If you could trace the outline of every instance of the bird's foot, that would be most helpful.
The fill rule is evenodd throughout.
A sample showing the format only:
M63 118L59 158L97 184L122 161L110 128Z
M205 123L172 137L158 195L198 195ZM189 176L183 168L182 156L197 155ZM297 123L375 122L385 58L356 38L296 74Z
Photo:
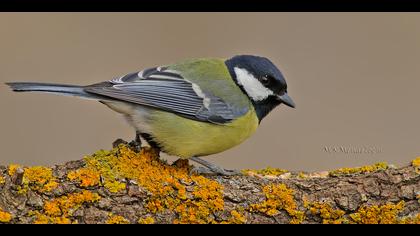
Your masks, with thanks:
M215 176L215 175L222 176L233 176L242 175L242 172L238 170L230 170L221 168L216 170L217 169L213 169L213 170L206 167L200 166L195 166L190 170L190 174L202 175Z
M153 153L156 157L160 157L160 152L161 152L160 148L154 146L150 146L151 153L152 151Z
M141 143L140 132L136 131L136 135L134 140L133 140L128 144L132 149L133 151L137 152L137 153L141 151Z
M115 148L119 146L121 144L127 145L128 143L128 142L120 138L119 138L112 143L112 147Z
M222 168L214 164L204 160L197 157L192 157L191 160L200 164L204 166L202 167L193 167L190 171L190 173L194 174L207 175L216 175L227 176L242 175L242 172L238 170L231 170Z
M184 159L180 158L179 159L173 162L172 165L173 166L177 167L178 168L185 168L190 169L191 165L190 167L188 159Z

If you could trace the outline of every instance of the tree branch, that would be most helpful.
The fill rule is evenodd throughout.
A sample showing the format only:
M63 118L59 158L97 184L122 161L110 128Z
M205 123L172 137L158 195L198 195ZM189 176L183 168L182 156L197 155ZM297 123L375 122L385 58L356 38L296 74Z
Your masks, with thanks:
M190 167L187 161L177 161L172 166L160 160L155 150L145 147L139 152L124 143L110 151L100 151L79 161L74 161L52 167L23 167L16 165L0 166L0 223L420 223L420 173L420 159L415 160L409 165L398 168L381 163L361 168L346 168L329 172L307 173L296 173L275 169L268 169L256 171L244 171L245 175L229 177L189 175Z

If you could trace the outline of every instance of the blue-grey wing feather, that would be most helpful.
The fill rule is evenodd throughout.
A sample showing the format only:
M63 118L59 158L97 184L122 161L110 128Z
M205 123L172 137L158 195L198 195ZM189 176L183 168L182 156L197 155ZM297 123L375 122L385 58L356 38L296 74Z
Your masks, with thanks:
M247 109L238 109L226 103L220 98L212 95L206 91L202 91L204 94L197 94L193 87L192 83L186 80L178 73L174 71L168 70L164 67L156 67L133 73L114 79L110 81L92 85L85 87L85 91L109 97L115 99L152 107L163 110L175 113L190 119L220 124L229 122L246 113Z

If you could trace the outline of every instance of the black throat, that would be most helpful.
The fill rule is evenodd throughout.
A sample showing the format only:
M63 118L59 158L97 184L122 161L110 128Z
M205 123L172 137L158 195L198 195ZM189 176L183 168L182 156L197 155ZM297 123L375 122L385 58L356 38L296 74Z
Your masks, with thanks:
M225 64L226 64L227 67L230 74L234 81L245 95L250 99L255 110L260 124L262 120L262 119L266 117L274 108L281 104L281 102L276 99L274 98L276 97L269 97L263 101L255 102L248 95L244 89L238 82L236 77L236 73L234 71L234 64L232 60L226 60Z
M270 95L270 97L263 101L257 102L252 102L253 105L257 115L260 123L264 117L265 118L275 107L276 107L282 103L279 101L274 97L271 97Z

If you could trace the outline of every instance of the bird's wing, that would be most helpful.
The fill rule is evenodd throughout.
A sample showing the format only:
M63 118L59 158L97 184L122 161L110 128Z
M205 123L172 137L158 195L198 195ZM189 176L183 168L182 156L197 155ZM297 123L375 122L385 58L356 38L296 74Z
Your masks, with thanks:
M206 91L203 91L198 85L187 80L179 73L166 67L156 67L133 73L109 81L88 86L83 89L87 92L109 97L115 99L133 103L152 107L166 111L172 112L190 119L218 124L228 123L247 111L239 112L232 105L228 104L218 97L210 94Z

